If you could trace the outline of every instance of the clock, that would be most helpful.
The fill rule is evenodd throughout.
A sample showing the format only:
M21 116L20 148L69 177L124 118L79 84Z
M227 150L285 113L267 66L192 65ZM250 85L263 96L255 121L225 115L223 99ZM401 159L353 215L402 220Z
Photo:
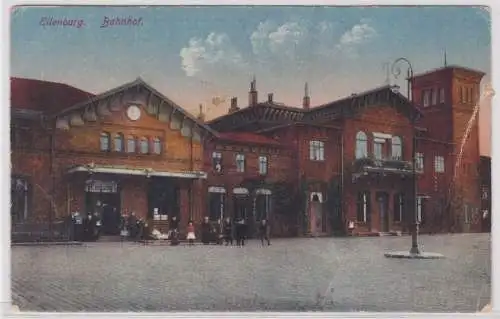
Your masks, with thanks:
M138 105L132 105L128 107L127 111L127 115L130 120L135 121L139 119L141 115L141 111Z

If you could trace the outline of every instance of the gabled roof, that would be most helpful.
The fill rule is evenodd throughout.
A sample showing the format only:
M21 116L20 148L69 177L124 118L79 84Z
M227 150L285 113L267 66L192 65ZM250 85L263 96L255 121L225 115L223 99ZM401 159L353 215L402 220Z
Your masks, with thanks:
M422 112L416 105L411 103L406 97L399 92L394 90L394 87L389 85L386 85L351 95L350 96L315 107L312 107L308 113L304 117L304 121L329 120L356 113L359 108L372 105L378 105L381 103L393 103L402 111L409 117L417 116L418 117L422 116Z
M94 94L87 92L66 84L27 78L10 77L11 87L11 108L15 110L30 110L45 113L52 113L68 107L82 101L86 101L90 98L94 97Z
M244 123L259 122L263 122L277 124L282 124L301 120L307 111L305 109L296 107L288 106L280 103L265 101L252 106L247 106L235 112L223 115L212 120L206 123L216 130L230 130Z
M188 112L183 108L171 100L151 86L142 79L143 78L138 77L137 79L131 82L127 83L94 96L91 98L86 100L54 113L51 115L54 117L60 116L68 113L72 111L86 107L88 105L111 96L121 91L136 87L141 86L148 90L166 102L174 108L178 112L195 123L200 127L205 129L212 134L217 135L217 132L212 129L207 125L199 120L199 119Z
M220 140L238 142L248 144L273 145L276 146L281 146L281 143L275 140L262 135L246 132L226 132L224 133L219 133L218 138Z

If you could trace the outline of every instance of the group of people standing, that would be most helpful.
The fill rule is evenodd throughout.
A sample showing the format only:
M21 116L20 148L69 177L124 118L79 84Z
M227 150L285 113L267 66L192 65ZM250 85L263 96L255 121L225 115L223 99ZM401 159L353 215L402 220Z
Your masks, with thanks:
M84 216L77 211L71 214L71 239L78 241L94 241L98 239L100 235L100 229L102 224L100 217L97 213L89 213Z
M208 244L212 242L219 244L233 245L235 240L237 246L245 246L245 241L248 237L248 226L244 219L239 218L232 221L231 218L227 218L223 221L218 220L214 226L210 221L206 216L201 224L201 242L204 244ZM270 228L266 220L264 219L259 222L258 231L258 235L263 245L265 240L269 246L270 244ZM194 228L190 228L188 231L188 237L194 236ZM193 231L191 236L189 230Z

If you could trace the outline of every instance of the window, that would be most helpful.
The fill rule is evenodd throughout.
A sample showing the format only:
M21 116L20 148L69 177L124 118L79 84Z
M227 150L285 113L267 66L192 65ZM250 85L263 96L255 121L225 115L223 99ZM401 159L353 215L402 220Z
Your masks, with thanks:
M260 175L267 175L268 167L268 160L267 156L259 156L259 171Z
M129 136L127 140L127 152L130 153L135 153L136 151L136 141L135 137L131 136Z
M397 222L401 222L403 220L404 206L404 195L402 194L395 194L394 198L394 202L393 211L394 212L393 221Z
M444 173L445 171L445 166L444 157L442 156L435 156L434 163L434 168L436 173Z
M463 87L461 87L459 88L460 98L460 102L464 102L464 91Z
M395 160L402 160L402 141L400 137L395 136L393 137L392 138L392 159Z
M439 91L439 102L441 103L445 103L445 92L444 88L440 88Z
M324 159L324 142L320 141L310 141L310 160L319 161L323 161Z
M367 157L368 153L367 147L368 145L367 135L364 132L360 131L356 134L356 146L355 153L356 159L365 158Z
M428 107L430 104L430 91L428 90L424 90L423 93L423 98L422 96L423 101L423 105L424 107Z
M140 150L142 154L148 154L149 152L149 142L147 138L146 137L142 137L140 143Z
M155 137L153 140L153 153L156 154L161 154L162 149L161 140L159 137Z
M236 154L236 168L237 172L245 172L245 155L243 154Z
M435 89L431 89L433 90L430 90L431 94L431 97L432 105L437 105L437 97L438 99L437 93L438 93Z
M415 167L416 171L422 173L424 170L424 154L422 153L416 153L415 158Z
M474 92L475 93L473 88L468 89L470 90L469 97L470 95L470 102L473 103L475 102L475 96Z
M100 136L100 147L101 151L109 151L110 149L110 134L106 132L102 132Z
M471 220L471 216L470 215L472 211L471 207L470 207L466 204L465 203L463 208L464 210L464 221L466 224L470 224Z
M368 192L360 192L359 194L358 192L357 213L357 221L360 222L369 222L370 220L370 193Z
M222 171L222 153L218 152L213 152L212 155L212 166L215 171L219 173Z
M115 135L114 142L114 148L115 152L122 152L123 150L123 134L119 133Z
M374 155L375 159L380 160L382 160L384 156L383 155L383 149L384 143L385 141L381 139L375 138L374 141Z

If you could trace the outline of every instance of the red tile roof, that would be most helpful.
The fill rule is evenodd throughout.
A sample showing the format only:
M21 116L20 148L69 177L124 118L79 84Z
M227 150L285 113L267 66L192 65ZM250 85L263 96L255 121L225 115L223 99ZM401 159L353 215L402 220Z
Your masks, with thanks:
M58 111L91 98L94 94L84 91L66 84L32 79L11 77L11 107L17 109L26 109L40 111L48 113Z
M282 145L278 141L259 134L244 132L227 132L223 133L219 133L219 139L228 141L241 142L247 144L253 144L276 145Z

